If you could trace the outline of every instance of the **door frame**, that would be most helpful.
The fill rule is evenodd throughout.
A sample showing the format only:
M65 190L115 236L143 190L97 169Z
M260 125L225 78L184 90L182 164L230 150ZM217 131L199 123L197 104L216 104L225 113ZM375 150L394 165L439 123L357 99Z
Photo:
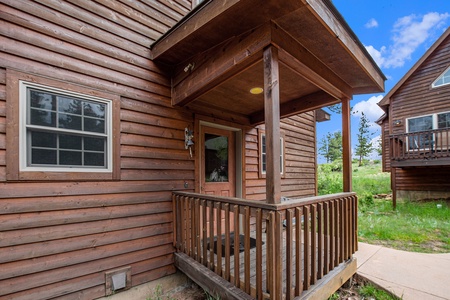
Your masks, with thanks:
M195 148L195 193L201 193L201 189L202 175L203 177L201 155L202 151L201 138L204 132L203 128L206 127L216 128L231 131L235 136L235 195L239 198L243 198L244 190L245 190L244 183L243 165L244 159L244 139L243 128L237 126L237 125L226 122L221 122L215 119L209 121L208 118L196 116L195 121L195 139L197 141Z

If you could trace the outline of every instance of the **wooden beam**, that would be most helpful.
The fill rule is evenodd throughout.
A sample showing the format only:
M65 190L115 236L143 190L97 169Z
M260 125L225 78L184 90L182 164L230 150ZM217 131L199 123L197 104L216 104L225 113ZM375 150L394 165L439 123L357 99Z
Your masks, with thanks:
M303 3L307 5L308 9L327 27L330 33L338 39L344 47L355 60L355 61L359 63L368 75L379 88L382 91L384 91L384 76L374 62L367 53L362 45L358 40L356 36L350 34L351 30L348 26L342 26L342 24L346 25L345 20L336 17L332 10L336 9L332 6L326 5L323 1L311 0L302 0Z
M265 113L267 162L266 167L266 198L268 203L281 203L281 186L280 163L280 86L278 58L278 49L272 45L264 49L263 61L264 59L264 101Z
M332 71L306 48L284 30L275 23L271 22L271 31L272 43L280 48L279 55L280 62L282 62L288 66L294 71L318 87L334 97L339 99L346 98L351 98L353 94L352 88L336 74Z
M296 99L290 101L285 103L280 106L280 118L283 118L295 115L301 113L317 109L326 106L340 102L341 101L335 98L323 91L320 91L315 93L307 95L303 97ZM250 122L254 125L260 124L264 122L264 111L258 111L250 116Z
M343 163L343 192L352 192L352 163L351 154L352 156L351 149L351 135L350 110L351 112L350 103L350 99L343 99L342 104L342 129Z
M270 44L270 32L269 23L248 32L241 36L233 38L219 46L212 49L206 53L202 53L184 64L179 66L175 71L172 86L172 104L176 106L183 106L230 78L246 69L262 59L262 49Z
M239 2L239 0L219 0L217 1L212 1L199 12L193 13L183 21L178 23L174 28L164 35L164 37L154 43L151 47L152 55L152 60L157 58L166 51L201 28L208 25L209 22L220 15L225 11L229 9Z

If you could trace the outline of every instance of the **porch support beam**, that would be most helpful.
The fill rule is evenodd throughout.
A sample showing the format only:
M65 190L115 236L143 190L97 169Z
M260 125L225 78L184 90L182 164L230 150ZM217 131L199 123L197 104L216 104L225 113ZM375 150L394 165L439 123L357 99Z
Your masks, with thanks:
M326 106L339 103L340 101L323 91L319 91L297 99L295 99L280 105L280 118L283 118L310 111ZM252 125L256 125L260 124L264 122L264 111L258 111L250 116L250 121Z
M281 203L281 186L280 163L280 97L279 76L278 53L278 49L271 45L264 49L263 57L264 69L264 103L266 134L266 198L268 203Z
M261 61L263 48L270 44L270 24L268 23L238 37L232 38L218 46L213 48L205 53L200 54L175 69L172 81L172 105L177 106L183 106L191 102L200 96L232 77L250 67L259 61Z
M352 164L351 155L351 133L350 112L351 108L350 107L350 99L347 98L342 100L342 129L343 163L343 192L352 192L352 169L351 162Z

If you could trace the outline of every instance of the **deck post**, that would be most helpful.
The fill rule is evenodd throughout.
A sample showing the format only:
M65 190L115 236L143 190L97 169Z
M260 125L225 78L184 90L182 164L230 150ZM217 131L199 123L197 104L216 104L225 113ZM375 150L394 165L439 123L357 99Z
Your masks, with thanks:
M278 58L278 49L270 44L264 51L263 57L264 63L264 103L266 134L266 198L268 203L281 203L281 186L280 163L280 105L279 71Z
M350 99L342 99L342 129L343 163L343 192L352 192L352 171L351 148L351 135L350 112Z

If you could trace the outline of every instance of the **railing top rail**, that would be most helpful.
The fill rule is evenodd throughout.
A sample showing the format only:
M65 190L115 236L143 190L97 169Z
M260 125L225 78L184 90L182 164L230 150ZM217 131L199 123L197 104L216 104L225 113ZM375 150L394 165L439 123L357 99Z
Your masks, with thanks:
M389 137L393 138L401 136L418 135L424 134L441 132L450 131L450 128L442 128L438 129L427 130L421 131L409 132L390 134Z
M320 196L315 196L296 199L290 199L281 203L277 204L272 204L260 201L241 199L243 198L227 197L217 196L194 193L179 191L173 191L173 194L188 197L196 198L200 198L213 201L247 206L254 208L259 208L263 209L276 211L288 209L302 206L312 204L319 203L331 200L344 198L354 196L357 194L353 192L338 193Z

